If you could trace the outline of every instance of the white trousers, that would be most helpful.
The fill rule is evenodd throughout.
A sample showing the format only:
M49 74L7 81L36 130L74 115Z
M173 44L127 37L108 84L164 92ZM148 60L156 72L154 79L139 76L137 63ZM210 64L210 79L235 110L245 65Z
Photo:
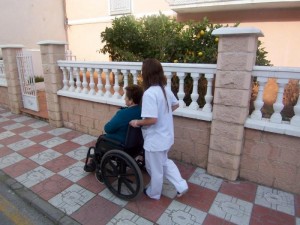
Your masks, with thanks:
M146 168L151 178L150 183L146 190L147 194L150 198L156 199L160 199L162 191L164 177L168 179L175 187L178 192L180 193L186 190L188 187L186 180L183 179L176 165L172 160L168 159L168 151L163 151L153 152L145 151L145 158Z

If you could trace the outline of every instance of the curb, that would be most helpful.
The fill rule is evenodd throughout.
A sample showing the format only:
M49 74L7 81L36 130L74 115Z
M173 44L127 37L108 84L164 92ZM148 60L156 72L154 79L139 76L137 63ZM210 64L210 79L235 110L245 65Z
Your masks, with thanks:
M1 170L0 171L0 181L8 187L17 195L21 198L32 207L45 216L51 220L54 224L61 225L82 225L69 216L67 214L56 208L33 192L20 183L14 179L10 177Z

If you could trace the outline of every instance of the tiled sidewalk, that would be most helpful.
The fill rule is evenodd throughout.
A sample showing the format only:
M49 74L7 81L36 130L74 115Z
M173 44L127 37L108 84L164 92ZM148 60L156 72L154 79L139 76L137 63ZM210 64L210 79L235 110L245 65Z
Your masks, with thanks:
M131 202L127 202L114 197L103 184L98 183L92 174L84 172L83 167L86 154L88 147L94 145L96 137L65 128L52 128L48 123L22 115L13 114L5 108L0 106L0 169L5 173L19 182L39 196L83 225L102 224L159 224L163 225L172 224L194 224L217 225L221 224L258 225L276 224L281 225L300 225L300 196L244 181L230 182L208 175L205 170L180 163L177 164L183 176L189 183L189 192L181 198L175 198L176 192L171 184L165 181L162 199L158 201L149 199L143 195L138 200ZM149 176L144 172L144 183L149 182Z

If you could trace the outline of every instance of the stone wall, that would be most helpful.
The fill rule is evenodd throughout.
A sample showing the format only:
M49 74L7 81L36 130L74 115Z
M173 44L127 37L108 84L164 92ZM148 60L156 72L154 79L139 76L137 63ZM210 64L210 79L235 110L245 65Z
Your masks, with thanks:
M0 104L3 105L4 105L8 107L9 106L8 95L8 89L9 88L0 86Z
M267 132L249 129L245 129L245 138L240 167L240 177L252 181L272 187L295 193L300 193L300 139L296 137L271 133Z
M59 97L59 101L61 106L62 114L63 126L89 134L94 136L98 136L104 132L103 128L106 122L111 119L111 118L116 112L120 107L115 106L76 99L65 97Z

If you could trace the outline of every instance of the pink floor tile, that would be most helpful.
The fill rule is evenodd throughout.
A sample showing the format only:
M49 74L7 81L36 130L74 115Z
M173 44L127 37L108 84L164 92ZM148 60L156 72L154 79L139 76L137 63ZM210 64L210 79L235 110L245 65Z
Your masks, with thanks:
M107 224L122 208L119 206L97 195L98 196L96 196L77 211L70 215L72 217L80 223L86 225L94 225Z
M24 140L24 138L19 136L20 135L15 135L10 137L9 137L1 140L1 144L3 145L7 145L20 141ZM12 130L11 132L13 132Z
M78 161L68 156L64 155L61 156L56 158L55 159L48 162L43 165L43 167L44 167L56 173L57 173L63 170L73 164L77 162Z
M100 193L106 187L105 185L98 182L95 177L95 173L91 173L87 176L86 176L77 182L77 184L92 192L96 194Z
M63 154L65 154L71 151L80 147L80 145L76 143L70 141L66 141L68 142L65 142L52 148L54 150ZM88 151L88 148L87 149Z
M44 199L47 200L48 200L55 196L72 185L74 183L59 175L56 174L52 176L38 184L35 185L30 189Z
M27 159L25 159L15 163L14 164L3 169L4 172L10 176L14 178L15 178L29 171L34 169L40 165L36 163L31 160Z
M82 135L82 133L77 131L73 131L73 130L64 134L58 136L66 140L71 140L78 137Z
M224 181L222 184L222 185L219 192L238 198L249 202L253 202L255 199L256 192L257 186L256 184L245 181L235 181L237 182Z
M195 184L189 183L188 182L189 187L189 191L186 194L179 198L176 198L176 200L183 203L187 205L189 205L204 212L208 212L208 211L212 204L217 194L218 193L214 191L200 186Z
M13 130L14 133L18 134L26 132L32 130L32 128L27 126L23 126L25 127L21 127Z
M39 144L35 144L35 145L28 147L18 151L19 154L25 157L29 157L28 158L34 155L43 151L47 150L47 148L46 147Z
M27 126L28 126L36 122L37 120L33 118L30 119L23 122L21 123L23 124ZM31 127L31 129L32 129L32 128Z
M217 217L212 215L208 214L205 219L203 225L234 225L234 224L230 222Z
M31 141L38 143L40 143L46 140L48 140L54 137L53 135L46 133L42 133L44 134L39 135L29 138Z
M0 158L4 156L8 155L14 152L14 151L5 146L1 148L0 149Z
M258 205L254 205L252 210L252 214L250 222L250 225L294 225L295 223L295 217L292 216L284 213L267 208Z
M142 194L140 198L134 201L129 202L125 207L127 209L133 212L134 213L139 215L153 222L157 221L162 214L167 208L170 204L172 200L172 199L162 196L160 200L154 200L149 198L143 194Z
M180 172L182 177L187 180L190 178L195 171L195 167L194 166L183 163L176 161L174 161L178 168Z
M56 128L49 125L47 125L39 128L38 129L44 132L47 132Z

